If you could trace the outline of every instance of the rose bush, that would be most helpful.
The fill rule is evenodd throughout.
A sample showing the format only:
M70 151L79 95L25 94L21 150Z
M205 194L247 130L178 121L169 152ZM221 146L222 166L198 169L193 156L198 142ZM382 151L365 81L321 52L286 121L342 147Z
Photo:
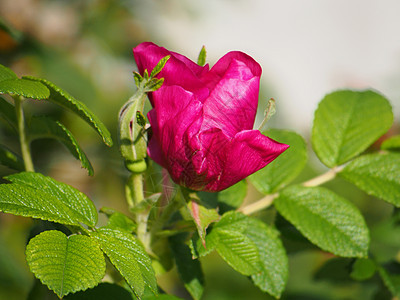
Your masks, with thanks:
M149 95L153 109L147 114L153 131L148 146L148 154L156 162L168 170L172 178L176 183L191 189L216 192L227 188L267 165L290 146L272 140L253 128L258 102L259 86L261 71L260 65L249 56L241 52L230 52L224 56L210 69L208 65L202 66L177 53L169 51L152 43L145 42L132 49L140 73L143 74L145 69L152 70L160 60L167 55L171 56L158 77L165 79L162 87Z

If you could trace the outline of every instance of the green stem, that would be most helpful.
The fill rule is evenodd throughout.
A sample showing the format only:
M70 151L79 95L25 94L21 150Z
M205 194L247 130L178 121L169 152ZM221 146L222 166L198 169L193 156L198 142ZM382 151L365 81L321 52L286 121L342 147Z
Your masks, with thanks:
M267 195L261 199L255 202L243 207L238 210L246 215L249 215L262 210L272 205L274 199L279 196L279 192ZM340 166L333 168L321 175L315 177L309 180L302 183L303 186L307 187L311 187L318 186L331 180L335 178L337 173L343 169L343 166Z
M134 208L138 206L143 203L144 199L143 184L143 175L140 173L132 173L128 179L127 188L127 200L129 207L130 211L134 211ZM137 235L138 239L142 242L145 248L149 252L151 252L150 247L150 236L147 230L147 224L148 220L149 210L146 209L134 212L137 225Z
M15 101L15 107L18 126L20 144L21 146L21 151L24 162L25 168L26 171L30 172L34 172L34 168L30 151L29 143L26 134L25 124L24 113L22 105L23 98L19 96L14 96L16 97L13 97Z

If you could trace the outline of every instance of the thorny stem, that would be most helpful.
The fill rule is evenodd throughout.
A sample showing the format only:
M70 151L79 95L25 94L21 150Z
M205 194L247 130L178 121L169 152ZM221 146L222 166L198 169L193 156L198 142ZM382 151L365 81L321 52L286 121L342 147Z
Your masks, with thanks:
M19 139L20 140L21 152L25 167L25 170L29 172L34 172L34 168L30 151L29 142L26 136L25 125L24 113L22 105L23 98L20 96L16 96L12 98L14 98L16 115L18 125Z
M238 210L246 215L252 214L268 207L273 203L274 199L278 197L280 193L273 193L275 194L270 194L255 202L243 207ZM318 186L335 178L336 174L342 170L344 166L339 166L331 169L325 173L309 180L302 183L303 186L307 187L311 187Z

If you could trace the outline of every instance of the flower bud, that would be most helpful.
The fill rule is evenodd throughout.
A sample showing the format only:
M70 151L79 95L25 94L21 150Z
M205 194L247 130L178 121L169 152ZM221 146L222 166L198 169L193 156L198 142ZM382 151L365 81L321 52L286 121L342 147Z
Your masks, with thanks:
M141 173L145 171L147 167L145 160L147 153L147 147L145 125L145 119L140 110L143 106L146 95L142 93L138 93L129 100L122 108L119 115L119 141L120 151L125 161L125 164L128 170L134 173Z

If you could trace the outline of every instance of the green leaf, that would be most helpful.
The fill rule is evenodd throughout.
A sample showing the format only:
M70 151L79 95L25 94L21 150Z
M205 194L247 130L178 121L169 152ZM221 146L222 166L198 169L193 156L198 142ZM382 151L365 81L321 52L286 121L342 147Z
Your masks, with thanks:
M88 236L78 235L73 235L68 237L60 231L53 230L43 232L31 239L26 249L26 258L30 269L41 282L46 285L52 290L61 298L68 294L94 287L99 283L104 276L106 266L104 257L97 243Z
M123 230L128 232L132 232L136 230L137 225L127 216L119 212L115 212L110 216L108 220L107 227L112 229Z
M190 249L185 243L186 234L180 234L170 238L170 243L171 247L175 260L178 272L182 281L183 281L185 287L194 299L197 300L201 299L203 293L204 287L204 278L203 273L201 267L200 261L192 258Z
M247 236L253 241L257 248L260 258L261 272L252 275L251 277L255 285L259 287L262 291L267 292L278 299L284 290L288 276L288 259L285 250L279 237L279 232L276 230L268 226L260 220L253 218L249 218L249 223L246 230Z
M203 243L204 247L206 247L205 240L206 230L211 223L218 221L220 217L216 209L209 209L204 206L198 201L191 199L187 204L187 208L196 226L199 236Z
M7 101L2 97L0 95L0 118L4 119L15 131L17 134L18 130L18 126L17 123L16 114L14 106Z
M242 204L247 194L247 182L243 180L236 184L218 193L217 192L217 197L219 209L219 211L223 213L229 210L236 209Z
M24 172L4 177L13 183L9 184L0 184L0 211L17 215L51 221L69 225L76 225L80 227L81 223L93 227L97 224L97 212L95 207L88 197L74 188L66 184L62 183L38 173L28 172Z
M243 234L233 231L220 229L216 232L212 232L218 239L216 245L216 249L220 256L234 269L238 272L242 274L247 276L252 275L260 271L260 265L259 254L257 248L251 239Z
M207 54L205 46L202 46L202 47L199 54L197 64L200 66L204 66L206 62L206 56Z
M214 234L216 235L211 234L207 235L206 238L205 247L204 244L197 233L199 232L196 232L191 239L189 243L189 246L191 250L192 256L193 260L194 259L208 255L210 253L215 250L217 242L218 242L218 235Z
M254 242L246 235L249 218L243 214L232 211L224 214L218 223L214 225L213 229L206 239L207 244L211 238L213 244L215 244L215 248L222 258L234 269L240 273L246 275L251 275L260 271L260 263L258 250Z
M395 205L396 207L400 207L400 154L396 153L389 153L387 154L370 154L358 157L346 166L339 174L342 177L356 185L359 188L369 194L375 196Z
M22 158L4 146L0 144L0 163L10 168L15 170L22 171L24 170L24 163Z
M34 82L30 80L22 79L16 78L18 79L12 79L0 81L0 94L7 94L21 96L28 98L37 99L47 99L50 94L49 90L42 84L38 82Z
M170 57L170 55L166 55L168 56L163 57L157 64L151 72L150 77L150 78L154 78L156 75L160 73L169 59Z
M154 271L152 267L152 263L140 242L131 234L123 231L107 228L99 228L96 232L92 232L90 235L98 241L103 252L107 255L111 262L125 279L136 295L140 298L143 294L146 287L150 288L157 295L157 284Z
M307 153L305 141L301 136L291 131L274 129L271 129L263 133L263 134L277 141L290 145L288 149L272 162L262 169L251 175L249 179L256 189L265 194L272 193L286 185L296 178L303 169L307 161Z
M397 136L393 136L385 140L381 145L381 149L386 150L396 151L400 151L400 135L395 135Z
M279 213L295 226L299 231L313 243L324 250L343 257L366 257L369 245L369 231L361 214L357 208L351 203L327 189L320 187L316 187L308 188L300 186L293 186L283 190L279 197L275 201L275 206Z
M18 77L10 68L3 66L5 65L0 64L0 82L3 81L7 80L11 80L18 79Z
M63 144L70 152L76 159L80 160L82 167L88 170L88 173L91 177L94 173L93 168L89 160L70 131L61 123L59 121L55 121L47 117L33 117L29 125L29 131L31 139L32 140L43 138L52 138L57 140Z
M375 273L377 269L377 267L374 261L370 259L366 258L362 258L356 260L352 267L351 278L362 281L371 278Z
M94 128L102 138L105 144L109 146L113 144L110 133L103 123L99 119L99 118L88 109L85 104L77 100L65 91L60 88L53 83L45 79L38 78L31 76L25 76L22 78L34 82L39 82L45 85L50 91L50 95L46 97L49 101L58 105L64 108L68 109L76 114Z
M214 227L212 232L207 238L217 235L219 239L219 230L230 231L237 234L241 234L250 240L255 246L259 256L258 260L259 271L251 275L254 283L262 290L278 298L283 291L288 277L288 260L283 246L278 236L279 232L257 219L249 217L241 213L231 211L223 215L220 221ZM216 248L218 249L220 240L218 239Z
M391 127L393 120L393 116L391 106L386 98L379 94L371 90L363 91L356 91L344 90L332 93L328 95L320 102L317 111L316 109L312 133L312 142L314 150L321 161L328 167L333 167L344 163L356 156L365 150Z

